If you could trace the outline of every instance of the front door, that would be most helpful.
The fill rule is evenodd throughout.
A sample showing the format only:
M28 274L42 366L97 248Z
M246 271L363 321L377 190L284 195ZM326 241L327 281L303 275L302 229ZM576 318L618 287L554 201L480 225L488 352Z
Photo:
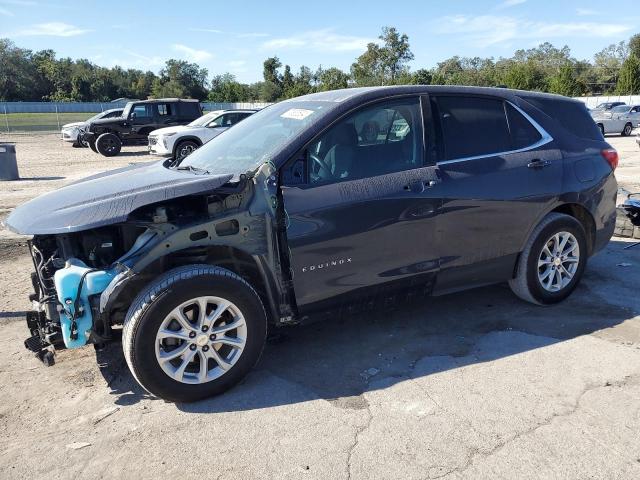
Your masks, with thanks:
M419 97L407 97L399 99L391 99L356 111L337 123L312 143L304 154L305 167L290 165L298 174L289 176L303 179L298 186L285 181L282 190L288 223L287 235L296 300L301 312L373 296L390 296L401 288L416 287L415 292L429 293L439 266L439 256L435 222L441 199L431 195L438 180L436 167L425 164L421 101Z

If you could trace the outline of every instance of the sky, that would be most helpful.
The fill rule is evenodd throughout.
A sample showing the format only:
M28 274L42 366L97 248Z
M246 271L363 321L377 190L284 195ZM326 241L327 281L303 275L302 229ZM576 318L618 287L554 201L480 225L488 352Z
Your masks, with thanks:
M312 68L336 66L348 71L353 60L366 49L367 43L376 41L382 26L393 26L408 36L415 58L410 65L412 69L433 67L440 61L453 56L510 57L516 49L531 48L547 40L559 47L568 45L576 59L589 59L607 45L621 41L640 31L640 11L635 0L619 0L611 3L587 0L453 0L445 1L411 0L393 1L385 0L257 1L234 0L214 1L142 1L0 0L0 38L9 38L19 46L33 50L54 49L60 57L85 58L99 65L159 71L167 59L176 58L198 63L212 75L229 72L245 83L261 80L263 59L276 55L295 72L302 64Z

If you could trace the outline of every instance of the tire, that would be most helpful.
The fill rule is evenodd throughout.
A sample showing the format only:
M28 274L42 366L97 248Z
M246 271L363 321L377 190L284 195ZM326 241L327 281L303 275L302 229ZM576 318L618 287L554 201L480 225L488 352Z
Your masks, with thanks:
M94 153L99 153L96 147L96 142L94 141L90 141L89 140L88 145L92 151L96 152Z
M624 128L622 132L621 131L622 136L627 136L631 135L633 129L633 125L631 123L627 123Z
M120 139L116 134L107 132L100 135L97 139L95 143L96 148L98 153L102 154L103 156L110 157L118 155L120 152L122 147L122 143Z
M189 155L200 146L199 144L194 141L190 140L181 141L177 146L176 145L174 158L177 162L181 161Z
M604 125L602 124L598 124L598 126L604 138L605 132Z
M122 339L124 355L130 370L140 385L150 393L169 401L180 402L192 402L213 396L226 391L246 376L259 359L265 344L267 331L267 320L264 308L259 296L247 282L234 273L224 268L207 265L192 265L174 269L165 273L149 284L134 300L125 318ZM218 302L209 315L215 315L223 300L228 304L220 318L211 323L211 330L196 327L195 317L200 317L200 309L189 311L184 307L206 296L204 312L209 312L208 308ZM215 342L213 337L238 344L244 339L243 349ZM217 335L210 334L237 322L240 327ZM202 359L215 353L215 357L208 357L205 378L200 377ZM175 313L178 309L189 323L177 323ZM161 356L170 356L177 350L183 353L168 361L161 362ZM194 359L179 371L192 351ZM161 328L164 336L161 340L158 336ZM181 335L180 340L175 339L174 335ZM227 335L235 332L235 338ZM171 340L175 345L166 345ZM221 368L224 363L228 369ZM218 359L228 360L221 363Z
M586 265L588 254L585 229L579 221L568 215L557 213L550 213L543 219L533 231L518 260L515 277L508 282L514 293L523 300L540 305L548 305L560 302L569 296L576 287L582 276ZM554 238L557 233L560 239L569 238L564 248L565 252L572 244L577 244L577 262L575 258L576 250L566 256L566 264L561 257L557 260L555 256L549 257L543 252L545 246L554 253L553 245L557 244ZM568 275L558 281L558 275L562 277L565 268L571 275L571 279ZM546 261L550 258L554 258L550 263L539 266L539 261ZM562 270L554 262L561 262ZM552 282L549 288L544 285ZM565 238L563 234L568 234Z

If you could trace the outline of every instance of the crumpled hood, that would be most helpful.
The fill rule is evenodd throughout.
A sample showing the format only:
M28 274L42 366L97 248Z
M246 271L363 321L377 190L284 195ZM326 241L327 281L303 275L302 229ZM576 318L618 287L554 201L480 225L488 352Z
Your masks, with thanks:
M183 196L207 192L226 184L234 174L202 175L186 171L176 171L165 168L162 161L152 163L123 168L89 177L38 197L18 207L10 214L5 223L14 232L27 235L54 234L76 232L124 221L131 212L145 205Z

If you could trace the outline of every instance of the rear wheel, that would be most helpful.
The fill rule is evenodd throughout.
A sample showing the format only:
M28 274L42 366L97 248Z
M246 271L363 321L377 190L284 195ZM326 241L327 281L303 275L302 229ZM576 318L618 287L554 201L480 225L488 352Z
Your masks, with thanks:
M121 150L122 143L119 137L113 133L102 133L97 139L95 143L96 148L98 152L104 156L109 157L115 156L119 154Z
M509 285L515 294L524 300L541 305L557 303L568 297L578 284L585 268L588 254L585 230L579 221L568 215L557 213L551 213L543 219L533 232L519 259L515 278L509 281Z
M624 128L622 134L623 136L627 136L631 135L633 129L633 125L631 123L627 123Z
M186 140L179 143L176 148L175 152L175 160L179 162L196 150L200 146L195 142L190 140Z
M149 392L170 401L186 402L199 400L224 392L243 378L258 361L266 339L266 316L261 300L253 288L240 277L228 270L207 265L193 265L174 269L161 276L140 293L130 308L125 320L122 339L124 354L129 367L136 380Z

